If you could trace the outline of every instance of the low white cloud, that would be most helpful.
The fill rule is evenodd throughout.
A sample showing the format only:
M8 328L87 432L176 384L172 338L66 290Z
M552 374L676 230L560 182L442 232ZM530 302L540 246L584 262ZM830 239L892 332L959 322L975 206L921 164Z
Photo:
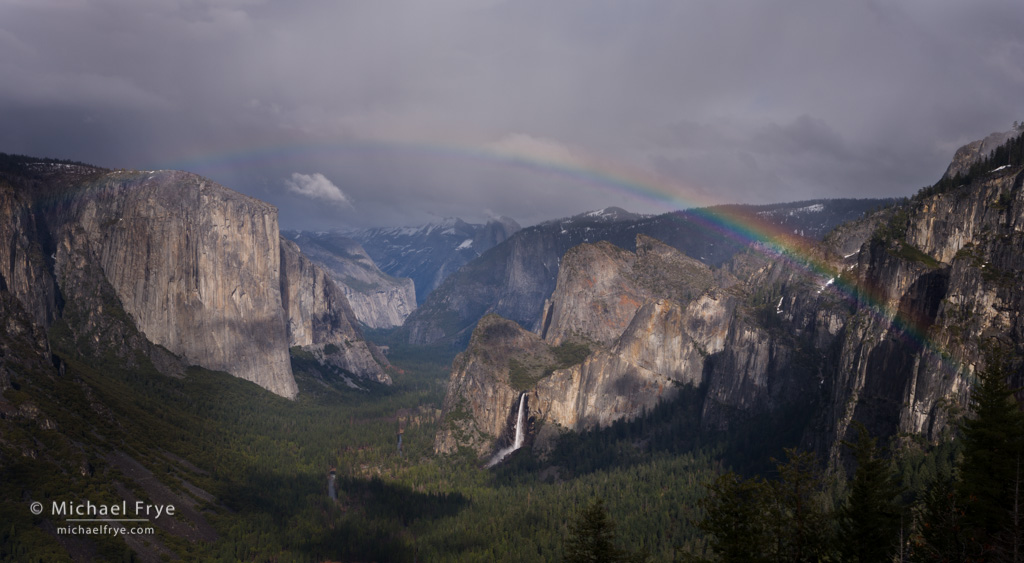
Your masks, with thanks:
M284 182L289 191L309 198L322 200L340 204L351 207L351 201L342 191L321 173L316 173L309 175L296 172L292 174L290 179Z

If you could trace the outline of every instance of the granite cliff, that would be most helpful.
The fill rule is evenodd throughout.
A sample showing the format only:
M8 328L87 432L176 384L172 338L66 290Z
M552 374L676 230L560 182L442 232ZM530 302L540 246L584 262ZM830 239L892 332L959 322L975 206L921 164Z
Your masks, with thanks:
M647 237L637 237L635 254L605 243L584 244L567 251L560 265L557 285L535 323L537 337L510 321L489 317L474 331L470 346L455 364L435 449L442 453L467 445L482 457L506 444L511 414L521 391L526 391L533 447L543 447L562 430L581 430L636 416L672 395L681 384L702 387L701 430L716 432L757 416L803 424L803 443L836 461L853 419L862 422L878 437L918 435L933 442L940 440L954 413L966 408L973 373L984 366L986 348L995 342L1015 358L1013 387L1024 383L1018 360L1024 355L1024 259L1018 249L1024 248L1024 138L1009 139L1008 162L979 160L987 170L964 177L958 186L924 189L918 196L835 228L820 244L797 238L780 247L756 244L713 269ZM563 346L586 346L586 354L572 365L559 365L556 352Z
M647 236L637 235L635 254L605 242L579 245L565 255L555 291L547 304L541 336L527 331L514 322L495 315L484 316L474 331L468 349L457 357L443 409L444 423L434 443L437 452L449 452L466 445L482 457L508 441L508 423L521 393L526 391L530 420L540 431L537 444L544 447L561 429L580 430L605 425L620 418L632 418L666 398L674 396L679 385L702 385L704 356L720 347L730 304L714 288L710 268Z
M321 362L336 366L359 377L390 384L392 379L380 368L388 363L374 345L364 339L355 322L356 316L350 307L345 293L322 268L302 253L294 242L281 238L281 293L286 317L290 346L298 346L313 353Z
M724 265L745 248L744 244L719 230L707 228L707 214L721 213L771 224L811 240L818 240L838 224L860 217L891 200L817 200L764 206L725 206L717 208L691 210L655 216L641 216L616 208L609 208L547 222L523 229L468 263L446 279L406 321L402 332L411 344L447 344L460 349L468 341L474 325L483 315L493 313L515 321L528 330L537 331L544 319L545 302L555 288L562 256L571 248L584 243L609 242L625 250L635 251L636 234L644 234L712 267Z
M75 254L95 260L125 311L148 340L180 356L188 363L228 372L254 382L278 394L292 398L298 392L289 366L288 340L279 284L281 262L276 209L268 204L231 191L194 175L181 172L130 173L115 172L101 176L74 194L68 221L55 231L58 244L56 269L59 280L68 277L67 269L81 270L82 264L73 262ZM77 287L62 284L62 291L74 299Z
M291 231L281 233L296 244L305 255L325 269L344 294L356 318L364 325L370 328L392 328L401 325L417 305L413 279L393 277L381 271L359 243L353 239L336 233L312 233Z
M1017 359L1014 387L1022 386L1019 360L1024 350L1024 284L1024 260L1019 249L1024 248L1024 166L1015 164L987 173L947 192L916 198L891 217L888 225L861 249L853 280L860 288L871 288L870 300L864 300L844 329L834 383L822 418L828 429L823 442L834 444L836 439L845 436L851 420L860 420L878 435L919 434L933 441L940 438L955 410L965 408L973 374L985 366L986 346L999 345Z
M189 364L230 372L287 398L298 393L289 362L289 347L349 343L332 362L362 377L385 380L381 366L353 324L351 311L337 287L324 283L325 273L309 264L293 277L281 272L305 259L281 245L276 208L190 173L169 171L110 171L88 166L4 155L0 191L0 205L6 217L0 232L10 243L4 249L3 291L17 301L36 329L44 333L53 326L74 336L79 353L99 355L111 353L130 365L140 351L164 373L179 373ZM301 330L289 331L289 320L304 319ZM282 298L283 291L289 294L287 306Z

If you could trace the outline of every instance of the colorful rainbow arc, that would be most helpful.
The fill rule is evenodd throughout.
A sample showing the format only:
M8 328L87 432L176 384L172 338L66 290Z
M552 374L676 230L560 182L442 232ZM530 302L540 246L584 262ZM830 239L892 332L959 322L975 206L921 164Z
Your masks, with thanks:
M193 157L169 163L168 167L209 174L221 168L244 166L251 163L300 161L321 157L363 153L402 153L456 161L469 160L536 172L570 180L618 194L686 211L684 220L679 212L672 215L683 220L691 221L744 245L752 245L772 259L802 269L823 280L832 279L834 291L856 308L866 310L890 326L890 335L940 360L934 364L952 373L961 373L961 367L954 364L952 357L933 342L918 322L886 307L883 292L844 279L836 261L824 258L811 241L794 235L781 227L737 206L723 206L705 195L705 191L678 183L638 168L587 155L575 154L570 158L557 159L493 146L429 143L389 140L361 140L336 143L294 144L258 147Z

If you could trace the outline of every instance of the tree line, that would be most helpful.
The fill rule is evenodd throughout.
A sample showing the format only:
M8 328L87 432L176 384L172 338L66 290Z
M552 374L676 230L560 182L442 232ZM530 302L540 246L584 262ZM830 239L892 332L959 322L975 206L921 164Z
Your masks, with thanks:
M856 441L845 443L857 465L852 477L846 484L821 472L813 454L787 450L787 460L777 462L777 476L770 480L759 477L743 478L732 472L720 476L711 486L703 504L705 514L698 526L707 536L707 548L700 554L683 554L687 561L754 562L811 561L874 562L897 561L991 563L1024 561L1024 416L1007 381L1011 369L1006 354L991 354L987 368L980 373L969 402L973 415L957 425L962 454L950 475L935 475L920 494L909 495L892 460L885 457L876 442L861 425L855 423Z

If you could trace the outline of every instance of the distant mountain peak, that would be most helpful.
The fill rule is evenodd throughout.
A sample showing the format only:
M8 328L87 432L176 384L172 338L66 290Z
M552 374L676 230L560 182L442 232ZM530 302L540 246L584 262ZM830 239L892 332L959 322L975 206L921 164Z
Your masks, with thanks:
M613 206L596 210L588 211L571 216L542 222L541 225L550 224L593 223L594 222L610 223L624 221L639 220L649 216L631 212L618 207Z
M366 251L383 271L393 276L411 278L415 282L417 298L419 302L449 275L470 260L503 241L522 228L515 220L508 217L499 217L484 224L468 223L460 218L446 218L440 222L411 227L380 228L357 231L347 234L360 242Z
M587 212L581 215L590 218L597 218L611 221L628 220L639 218L642 216L628 211L627 211L619 207L611 206L599 210Z

